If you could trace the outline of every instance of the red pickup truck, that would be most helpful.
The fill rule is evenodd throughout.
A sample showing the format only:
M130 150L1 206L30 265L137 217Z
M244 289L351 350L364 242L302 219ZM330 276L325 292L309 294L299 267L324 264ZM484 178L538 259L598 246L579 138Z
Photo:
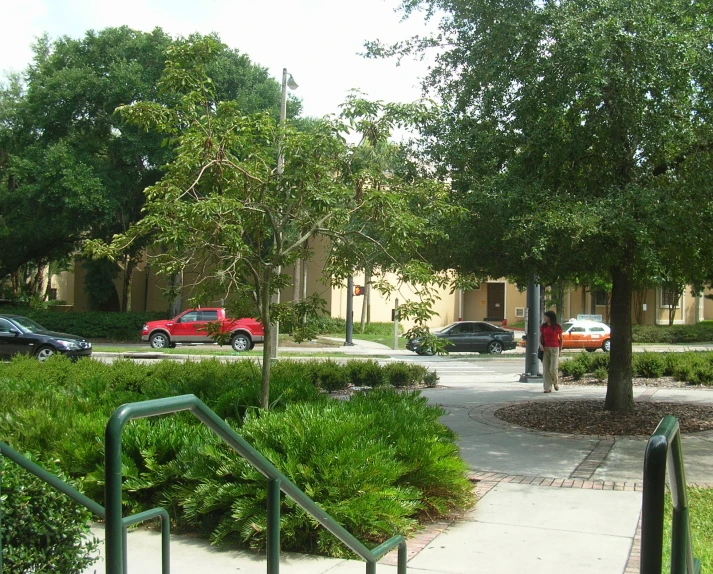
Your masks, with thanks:
M175 347L176 343L210 343L214 341L206 334L205 327L207 323L221 322L221 332L231 334L231 346L237 352L253 349L256 342L262 342L264 338L263 325L257 320L250 318L233 319L226 317L225 308L201 308L187 310L171 320L150 321L143 326L142 333L142 341L148 341L151 347L156 349Z

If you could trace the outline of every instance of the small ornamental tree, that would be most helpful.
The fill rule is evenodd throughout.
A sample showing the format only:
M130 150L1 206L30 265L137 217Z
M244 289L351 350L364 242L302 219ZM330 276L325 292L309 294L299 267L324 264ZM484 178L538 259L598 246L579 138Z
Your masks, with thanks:
M291 122L279 123L268 113L243 115L235 101L216 101L214 83L206 74L206 63L221 45L213 38L205 38L172 46L160 88L181 95L175 107L142 101L118 109L121 117L148 130L159 130L175 147L175 159L166 166L165 176L156 184L147 188L143 217L128 233L116 236L109 247L100 242L89 242L86 249L96 256L117 257L136 241L150 237L159 251L151 265L168 278L188 270L198 277L192 285L194 304L225 299L246 310L252 304L265 328L263 359L261 406L268 409L273 327L282 315L293 318L293 310L282 304L271 304L271 297L290 282L282 270L299 259L307 260L313 255L304 245L311 236L324 236L339 244L354 229L352 222L357 212L366 220L380 221L404 244L409 233L417 246L426 221L405 215L417 191L381 188L358 198L341 175L350 154L341 133L347 128L339 121L327 119L312 123L307 131L298 131ZM396 266L407 267L414 253L413 248ZM444 199L431 192L431 203L437 206ZM283 170L277 171L278 153L284 156ZM306 310L320 308L314 301L307 301ZM361 239L379 242L358 230Z

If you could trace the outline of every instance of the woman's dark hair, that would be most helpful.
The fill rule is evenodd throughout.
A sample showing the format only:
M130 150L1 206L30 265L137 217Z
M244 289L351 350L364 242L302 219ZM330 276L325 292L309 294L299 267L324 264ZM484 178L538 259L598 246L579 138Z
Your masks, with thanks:
M550 327L553 328L557 325L557 317L555 312L550 310L549 310L544 313L544 316L548 317L550 320Z

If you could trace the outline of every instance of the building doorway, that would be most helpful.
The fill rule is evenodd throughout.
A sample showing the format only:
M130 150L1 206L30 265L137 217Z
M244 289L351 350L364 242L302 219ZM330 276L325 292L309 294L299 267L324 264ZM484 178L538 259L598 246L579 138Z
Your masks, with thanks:
M505 317L505 283L487 283L487 314L486 321L502 321Z

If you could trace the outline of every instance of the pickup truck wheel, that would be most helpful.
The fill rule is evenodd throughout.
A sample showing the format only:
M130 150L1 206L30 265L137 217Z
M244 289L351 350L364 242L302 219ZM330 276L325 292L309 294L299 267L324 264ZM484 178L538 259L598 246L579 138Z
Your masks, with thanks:
M237 334L233 336L231 341L231 345L234 351L239 352L247 351L251 348L252 344L250 337L244 334Z
M169 347L171 343L169 337L165 333L159 332L151 335L149 339L149 343L151 348L157 349L161 349Z

